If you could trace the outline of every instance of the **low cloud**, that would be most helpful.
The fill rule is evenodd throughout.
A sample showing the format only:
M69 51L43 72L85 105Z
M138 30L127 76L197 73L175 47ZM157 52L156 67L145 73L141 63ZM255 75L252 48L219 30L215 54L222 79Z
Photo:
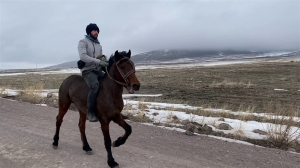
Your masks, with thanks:
M100 27L99 39L103 47L104 54L109 55L116 50L132 50L133 54L159 49L225 49L248 50L300 50L300 1L273 1L269 0L259 1L206 1L201 1L76 1L72 2L68 1L1 1L1 24L0 35L1 39L0 68L4 69L13 62L17 63L32 63L32 66L48 64L56 64L79 59L77 48L78 41L84 37L86 24L95 23Z

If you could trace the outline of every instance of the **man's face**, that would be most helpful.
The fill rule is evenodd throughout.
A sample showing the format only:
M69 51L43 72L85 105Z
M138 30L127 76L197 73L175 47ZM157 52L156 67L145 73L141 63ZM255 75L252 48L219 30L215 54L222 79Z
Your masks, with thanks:
M91 33L91 36L96 39L98 38L98 36L99 32L97 30L93 30Z

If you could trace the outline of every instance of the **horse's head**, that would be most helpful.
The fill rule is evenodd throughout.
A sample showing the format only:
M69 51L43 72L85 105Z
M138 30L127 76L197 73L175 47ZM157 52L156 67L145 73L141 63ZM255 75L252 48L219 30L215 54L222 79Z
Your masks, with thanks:
M118 70L116 71L115 72L116 82L123 85L127 89L129 93L133 94L135 92L133 91L138 91L140 86L140 83L137 78L135 74L135 68L134 64L130 59L131 55L131 51L129 50L127 53L126 51L118 52L118 50L117 50L114 55L114 56L110 58L109 63L109 68L113 68L111 66L115 67Z

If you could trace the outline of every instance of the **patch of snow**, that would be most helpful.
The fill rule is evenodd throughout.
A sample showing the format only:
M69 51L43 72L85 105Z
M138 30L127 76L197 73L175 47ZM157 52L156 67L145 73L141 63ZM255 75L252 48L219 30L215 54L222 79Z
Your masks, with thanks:
M273 89L276 91L287 91L289 90L281 89Z
M7 95L8 96L17 96L19 94L19 90L5 89L2 90L2 88L0 88L0 93L3 94Z
M251 143L243 141L231 139L229 138L220 137L211 135L208 135L208 137L209 137L222 140L225 141L237 143L247 145L254 146L258 146Z
M158 126L157 127L166 129L174 131L183 132L183 133L187 131L185 130L180 128L172 127Z
M124 98L139 97L159 97L163 95L161 94L123 94L122 97Z
M144 102L129 100L124 100L124 104L128 104L126 103L133 104L137 104L142 103L150 106L147 107L152 108L156 107L159 108L179 108L188 109L195 110L199 108L202 108L200 107L196 107L183 104L173 104L165 103L149 102Z
M49 89L47 90L32 90L31 92L34 94L36 94L40 96L41 97L47 97L48 93L52 93L56 96L58 96L58 89ZM0 88L0 92L1 94L5 94L9 96L16 96L20 93L18 92L24 91L26 90L17 90L7 89L3 89L3 91L1 91L2 89ZM29 92L28 89L27 92Z
M0 76L11 76L22 75L26 75L26 73L3 73L5 74L0 74Z
M266 53L262 55L256 57L264 57L268 56L272 57L284 55L289 54L294 52L295 51L291 52L286 52L282 51L284 52L274 52Z
M160 68L167 69L177 69L186 68L195 67L212 66L219 66L223 65L238 64L245 64L255 62L255 60L251 61L222 61L204 62L192 63L184 64L186 63L178 64L160 65L159 64L153 65L138 65L136 66L136 70L153 69L162 69Z
M35 105L43 106L47 106L47 104L37 104Z
M0 74L0 76L11 76L20 75L35 74L45 75L50 74L79 74L80 72L81 71L77 68L74 68L70 69L65 69L54 71L42 71L34 72L18 73L8 73Z
M45 75L50 74L77 74L82 72L77 68L72 68L74 69L64 69L56 71L51 71L37 72L32 72L35 74Z
M187 58L182 58L178 59L169 61L160 62L163 63L188 63L195 62L195 59Z

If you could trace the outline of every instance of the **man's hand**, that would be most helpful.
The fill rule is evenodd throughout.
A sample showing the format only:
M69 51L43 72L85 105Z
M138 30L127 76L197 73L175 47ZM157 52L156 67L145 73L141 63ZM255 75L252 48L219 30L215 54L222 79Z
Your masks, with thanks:
M105 67L106 67L110 64L106 61L100 60L100 64L98 65Z
M100 55L96 57L97 59L106 61L107 59L105 55Z
M100 62L99 66L106 67L109 65L105 55L101 55L97 56L97 59L101 60L100 61Z

